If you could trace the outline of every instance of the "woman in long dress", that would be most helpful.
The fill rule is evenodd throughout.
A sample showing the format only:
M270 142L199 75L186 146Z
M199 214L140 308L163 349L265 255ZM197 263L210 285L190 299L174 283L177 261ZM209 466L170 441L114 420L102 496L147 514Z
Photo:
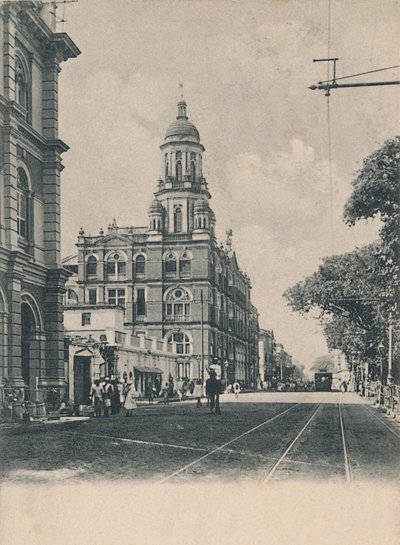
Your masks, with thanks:
M124 416L132 416L133 412L137 407L136 397L138 395L133 383L126 385L125 393L125 397L124 408L126 411L126 415Z

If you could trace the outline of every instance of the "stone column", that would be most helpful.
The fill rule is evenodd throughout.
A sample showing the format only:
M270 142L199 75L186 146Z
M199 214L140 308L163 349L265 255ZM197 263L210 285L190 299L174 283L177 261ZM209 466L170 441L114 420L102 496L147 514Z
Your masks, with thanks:
M65 283L68 278L69 273L63 269L51 269L48 272L44 310L46 337L46 345L45 349L46 357L46 367L43 380L43 385L56 387L59 386L65 386L64 365L64 338L63 315L63 295L65 292Z
M22 274L13 271L8 277L7 286L8 308L9 312L8 331L8 377L13 385L20 387L24 387L24 382L21 373L21 290ZM15 262L11 265L15 267Z

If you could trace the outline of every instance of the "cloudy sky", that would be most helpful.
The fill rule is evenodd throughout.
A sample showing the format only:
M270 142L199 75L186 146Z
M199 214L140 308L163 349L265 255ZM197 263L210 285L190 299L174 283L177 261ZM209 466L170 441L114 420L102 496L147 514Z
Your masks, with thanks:
M60 83L60 137L72 147L64 158L62 205L63 255L73 254L79 227L94 235L115 216L119 225L147 225L147 212L160 172L160 149L166 128L176 116L176 104L179 98L179 83L183 83L189 116L198 128L205 148L205 173L213 197L211 203L217 217L219 239L226 240L225 230L232 227L234 243L240 266L252 277L254 303L259 310L261 328L273 328L276 336L290 353L308 367L314 358L327 350L317 323L292 313L281 296L284 290L315 270L322 256L343 252L376 238L378 224L365 223L349 230L340 219L344 203L351 191L351 180L365 157L398 131L399 110L398 87L334 90L330 100L333 200L333 238L330 226L330 199L327 112L327 100L321 91L309 91L308 86L327 77L326 65L311 60L328 55L328 34L330 55L339 57L338 75L347 75L399 64L398 43L400 12L399 0L372 0L330 0L330 34L328 22L329 0L145 0L83 0L66 6L66 29L83 53L63 66ZM361 77L359 82L398 79L396 69Z

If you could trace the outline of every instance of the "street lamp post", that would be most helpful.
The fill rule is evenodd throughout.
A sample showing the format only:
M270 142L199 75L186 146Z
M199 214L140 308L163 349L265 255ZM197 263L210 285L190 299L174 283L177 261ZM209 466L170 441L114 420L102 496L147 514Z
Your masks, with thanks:
M392 328L392 314L390 311L389 315L388 326L388 368L387 383L390 385L394 384L393 383L392 366L392 346L393 342L392 339L393 335Z
M384 396L383 398L383 358L384 346L382 342L378 345L378 350L380 354L380 379L379 400L379 407L383 405Z
M201 310L201 379L203 383L204 381L204 319L203 298L203 290L200 290Z

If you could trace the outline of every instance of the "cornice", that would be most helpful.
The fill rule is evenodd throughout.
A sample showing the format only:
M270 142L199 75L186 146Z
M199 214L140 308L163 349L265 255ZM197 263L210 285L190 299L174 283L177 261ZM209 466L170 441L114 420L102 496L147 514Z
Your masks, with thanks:
M31 2L18 11L18 18L21 24L27 28L30 34L36 41L46 57L53 57L59 62L65 61L70 58L75 58L81 53L79 49L70 37L65 33L54 33L35 10L35 4Z

